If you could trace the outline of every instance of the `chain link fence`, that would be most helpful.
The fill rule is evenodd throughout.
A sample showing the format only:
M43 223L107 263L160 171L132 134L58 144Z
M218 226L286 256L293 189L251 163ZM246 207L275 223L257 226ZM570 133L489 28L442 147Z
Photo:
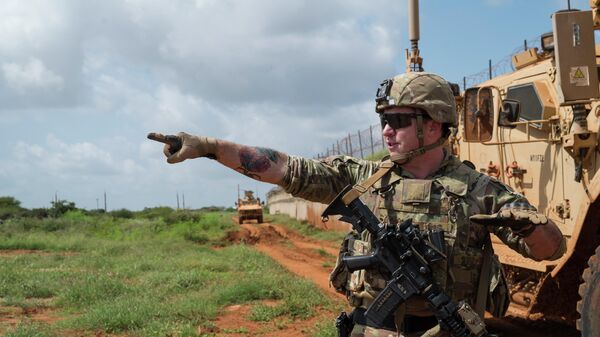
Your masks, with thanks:
M364 158L386 148L381 131L381 127L379 124L375 124L366 129L357 131L356 133L351 133L347 136L338 140L330 146L322 153L317 154L315 157L319 159L334 155L346 155L354 157Z

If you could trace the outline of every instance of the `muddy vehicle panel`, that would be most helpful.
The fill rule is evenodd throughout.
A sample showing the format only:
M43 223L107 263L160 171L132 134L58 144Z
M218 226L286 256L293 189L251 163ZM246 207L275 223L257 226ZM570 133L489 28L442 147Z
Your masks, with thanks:
M245 220L256 220L257 223L263 223L263 203L261 203L260 198L255 198L252 191L244 191L244 198L238 198L236 204L238 215L238 221L241 225Z
M461 159L471 161L479 171L495 177L526 196L538 209L558 225L567 240L567 252L560 260L537 262L524 258L495 239L494 248L505 268L511 287L511 300L521 315L534 318L541 316L577 325L583 336L600 336L600 247L600 184L598 142L600 107L600 91L598 81L600 46L595 45L593 11L563 11L553 14L553 32L542 36L541 49L531 48L513 57L514 71L467 89L456 99L460 106L460 127L450 146Z

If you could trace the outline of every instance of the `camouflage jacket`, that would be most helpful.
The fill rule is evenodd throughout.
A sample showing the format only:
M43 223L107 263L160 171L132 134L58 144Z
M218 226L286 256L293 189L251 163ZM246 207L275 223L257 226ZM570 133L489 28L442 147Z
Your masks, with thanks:
M321 161L293 156L289 156L288 169L281 185L286 191L294 196L311 201L329 204L347 185L353 185L362 181L374 173L379 167L380 162L368 161L346 156L337 156L329 157ZM480 213L491 214L497 212L504 204L516 201L527 201L523 196L515 192L508 186L503 184L495 179L468 168L464 165L454 156L447 153L439 169L427 179L435 181L440 181L442 177L455 176L464 182L467 190L461 192L471 206L471 215ZM496 227L494 228L475 228L481 233L474 233L474 239L480 242L484 233L488 231L497 235L505 244L526 257L533 259L523 239L513 234L509 227ZM395 167L390 173L371 189L371 194L382 194L382 184L389 186L398 186L400 181L414 178L411 174L399 167ZM389 222L396 223L398 219L394 219L393 200L391 205L382 207L378 206L375 211L379 217L383 218L384 209ZM486 209L490 205L483 202L483 196L492 196L494 201L492 209ZM373 207L373 201L367 197L365 202Z
M504 204L518 201L527 202L523 195L513 192L509 187L490 177L473 170L452 155L446 153L440 168L426 179L417 179L397 165L371 187L370 191L361 197L384 223L395 224L410 216L420 228L443 228L446 234L448 260L433 268L435 279L456 300L466 299L474 305L483 258L483 247L485 242L489 242L489 233L494 233L508 246L526 257L532 258L523 239L514 234L508 227L487 228L470 222L468 216L481 213L490 214L497 212ZM290 194L307 200L324 203L330 203L344 187L358 183L370 176L379 168L380 163L344 156L330 157L321 161L291 156L288 163L288 169L281 185ZM380 289L386 284L374 271L362 272L342 276L348 279L347 284L334 286L348 295L352 306L367 306ZM499 299L488 298L488 310L496 313L502 315L508 303L505 288ZM369 238L364 236L350 242L351 254L366 254L370 248ZM491 280L490 293L499 282L506 287L497 259ZM423 302L415 301L405 309L411 312L427 311ZM501 308L489 309L490 302L500 302L495 304Z

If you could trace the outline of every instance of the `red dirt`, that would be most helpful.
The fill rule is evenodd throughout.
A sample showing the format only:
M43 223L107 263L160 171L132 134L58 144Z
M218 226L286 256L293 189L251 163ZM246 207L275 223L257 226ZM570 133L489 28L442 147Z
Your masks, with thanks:
M335 244L304 237L295 232L287 230L283 227L266 223L256 225L250 224L242 224L239 231L230 233L228 237L229 242L253 244L257 250L271 257L287 269L304 278L311 280L333 298L344 299L344 297L329 286L328 279L330 270L334 264L339 249Z
M284 318L277 321L261 322L256 322L249 319L250 315L251 305L234 305L226 308L224 313L214 322L218 329L205 329L199 328L197 333L215 333L220 337L254 336L275 337L283 336L290 337L304 337L314 328L317 322L321 319L323 314L327 315L330 313L321 311L319 314L307 320L293 320ZM278 302L268 301L263 301L262 304L271 305L276 305Z
M13 328L18 324L24 321L30 321L40 323L52 324L60 320L61 318L55 315L53 309L41 307L25 308L9 306L0 306L0 334L4 333Z

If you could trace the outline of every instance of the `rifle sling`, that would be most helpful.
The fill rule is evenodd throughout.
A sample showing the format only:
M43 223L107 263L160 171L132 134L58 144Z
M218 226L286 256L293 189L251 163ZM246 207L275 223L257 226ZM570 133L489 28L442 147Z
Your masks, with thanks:
M487 235L485 240L483 254L483 259L482 266L480 272L479 279L479 283L476 300L474 304L474 310L480 317L484 317L486 307L487 297L491 276L492 250L492 243L489 235Z
M363 194L374 184L379 180L386 174L394 167L394 163L390 160L384 160L381 164L378 170L373 174L361 182L354 185L342 198L343 204L347 205L354 200L359 197Z

